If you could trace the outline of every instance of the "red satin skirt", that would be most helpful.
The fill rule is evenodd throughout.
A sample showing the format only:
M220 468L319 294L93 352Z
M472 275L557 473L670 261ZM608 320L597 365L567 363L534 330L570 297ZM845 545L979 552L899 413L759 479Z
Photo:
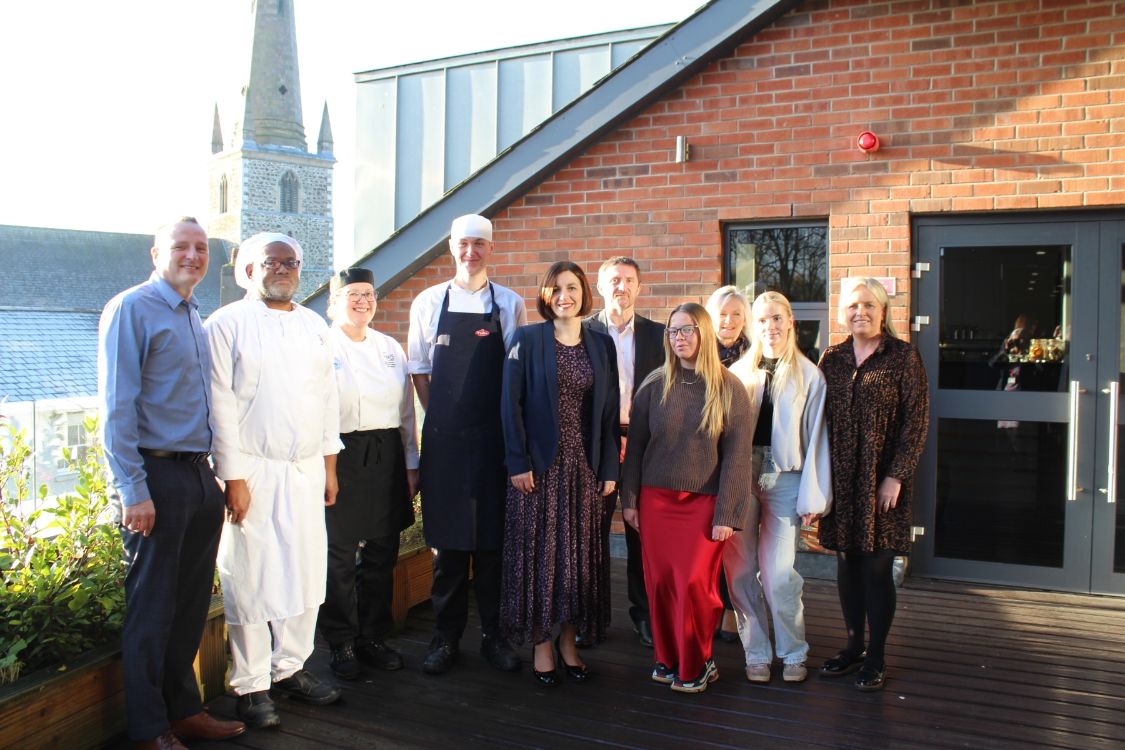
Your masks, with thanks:
M711 539L716 496L641 486L638 498L638 514L645 582L648 596L656 660L674 669L681 680L694 680L701 675L704 662L712 657L712 640L723 610L718 591L718 577L724 544Z

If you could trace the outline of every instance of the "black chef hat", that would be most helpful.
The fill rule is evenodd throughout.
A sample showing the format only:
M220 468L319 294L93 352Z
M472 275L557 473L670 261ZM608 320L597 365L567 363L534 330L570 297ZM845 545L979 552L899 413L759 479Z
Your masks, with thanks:
M344 286L355 283L370 283L373 287L375 282L373 272L369 269L358 267L353 267L342 270L331 278L330 289L334 292Z

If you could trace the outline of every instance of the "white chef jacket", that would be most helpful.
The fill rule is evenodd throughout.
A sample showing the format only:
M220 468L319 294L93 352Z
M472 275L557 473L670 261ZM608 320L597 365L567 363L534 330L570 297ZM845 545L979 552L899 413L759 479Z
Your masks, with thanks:
M364 341L354 341L339 328L333 327L330 335L340 407L340 433L381 429L398 429L401 433L407 469L418 469L419 457L413 384L406 368L406 357L402 346L391 337L368 328Z
M339 452L339 407L327 326L319 315L296 304L290 311L272 310L259 300L246 299L220 308L205 323L211 352L215 469L220 479L246 479L251 497L249 512L241 523L225 523L217 559L227 620L237 626L286 619L318 606L325 598L327 546L324 514L325 456Z
M408 370L410 374L430 374L432 370L432 355L443 299L449 289L449 311L455 312L487 313L490 309L489 283L477 292L467 291L451 281L429 287L415 298L411 306L407 348L408 360ZM527 322L526 306L523 299L511 289L495 283L491 284L499 310L505 350L511 345L516 329Z

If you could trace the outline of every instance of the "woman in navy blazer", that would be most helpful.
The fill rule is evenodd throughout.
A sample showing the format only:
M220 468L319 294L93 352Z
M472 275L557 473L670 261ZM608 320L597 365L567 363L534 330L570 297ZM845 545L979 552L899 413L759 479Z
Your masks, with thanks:
M561 680L555 666L561 660L566 674L575 681L584 681L589 675L575 647L575 634L580 630L602 640L609 621L609 555L605 532L604 496L614 492L619 472L619 394L615 347L610 336L582 328L581 321L592 305L591 291L582 268L568 260L552 264L540 289L537 308L545 322L521 327L516 333L505 364L502 409L507 469L511 479L506 506L501 621L506 636L518 644L530 639L534 645L534 676L542 685L553 686ZM556 623L562 626L552 649L550 637Z

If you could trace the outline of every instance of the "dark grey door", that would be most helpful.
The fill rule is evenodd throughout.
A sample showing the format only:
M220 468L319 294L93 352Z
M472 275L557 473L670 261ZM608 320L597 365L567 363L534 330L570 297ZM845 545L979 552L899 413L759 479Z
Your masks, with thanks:
M926 363L932 394L931 431L918 476L915 523L923 533L916 541L913 570L923 575L1063 590L1125 593L1125 538L1114 479L1116 470L1116 425L1122 420L1117 405L1122 356L1122 284L1124 235L1119 217L1069 216L916 220L916 258L922 264L916 295L917 331L912 334Z

